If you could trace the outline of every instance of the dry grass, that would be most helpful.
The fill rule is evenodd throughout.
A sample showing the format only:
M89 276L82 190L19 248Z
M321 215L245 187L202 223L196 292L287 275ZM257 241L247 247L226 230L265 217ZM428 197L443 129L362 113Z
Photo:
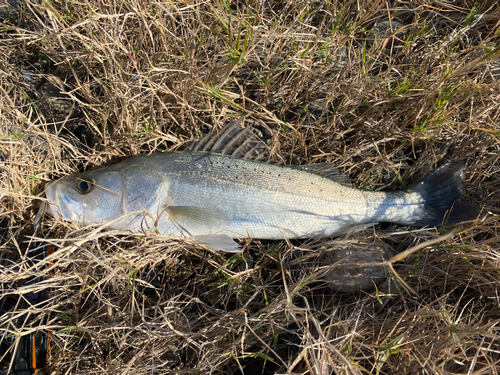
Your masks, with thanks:
M6 159L0 163L1 309L0 325L6 351L13 334L26 334L31 328L16 329L14 324L21 311L18 299L31 290L50 289L47 307L31 309L52 333L50 369L56 373L177 374L436 374L493 374L500 368L500 244L498 215L500 211L500 64L499 59L500 9L495 2L421 0L417 1L246 2L72 1L30 2L1 25L0 50L0 148ZM374 292L345 295L331 291L321 279L325 267L319 254L334 249L339 240L315 242L245 241L242 254L233 256L205 251L190 243L79 229L47 219L39 235L50 239L57 251L47 259L50 269L28 267L24 258L44 183L52 178L118 161L131 155L182 148L212 126L219 128L230 117L244 113L271 126L273 152L286 163L335 161L358 187L373 189L399 187L423 177L445 159L464 160L467 165L464 192L491 214L459 233L417 251L394 264L396 274ZM441 230L386 227L363 233L398 253L444 234ZM47 80L63 91L57 99L47 99L43 86ZM27 276L42 273L47 279L34 285L24 285ZM380 22L384 20L392 20L386 34ZM1 364L7 368L11 357L6 353Z

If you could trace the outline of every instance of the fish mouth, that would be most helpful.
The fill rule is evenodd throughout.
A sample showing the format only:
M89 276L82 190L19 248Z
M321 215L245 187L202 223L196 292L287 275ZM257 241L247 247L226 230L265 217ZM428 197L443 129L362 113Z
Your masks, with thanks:
M57 219L62 219L68 221L80 221L80 216L77 212L82 212L82 207L81 203L64 194L60 192L59 188L56 183L58 181L53 181L46 184L45 192L48 203L47 210L46 212L52 216Z
M51 181L46 184L45 189L45 194L48 201L49 201L46 210L46 212L54 217L54 218L59 219L61 218L61 212L62 214L60 207L57 203L56 198L57 192L57 188L58 187L54 186L56 181Z

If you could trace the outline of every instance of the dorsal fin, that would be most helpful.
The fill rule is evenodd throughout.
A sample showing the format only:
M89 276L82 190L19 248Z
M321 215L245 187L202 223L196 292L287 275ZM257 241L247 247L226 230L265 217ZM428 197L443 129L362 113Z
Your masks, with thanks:
M231 122L222 129L219 133L215 134L211 131L200 140L192 143L188 150L214 152L234 156L232 157L257 160L262 161L267 161L268 157L266 151L268 150L267 146L260 136L259 132L251 124L243 129L240 126L246 116L242 116L237 120Z
M333 163L316 163L318 164L296 165L291 165L287 167L297 169L309 172L320 176L336 182L345 186L350 186L347 176L341 173L339 169L337 169Z
M244 128L240 127L245 117L244 115L238 119L227 124L221 131L216 134L211 131L198 141L194 141L188 149L194 151L202 151L219 153L229 155L236 158L241 158L270 163L271 164L282 164L270 159L269 161L268 148L265 142L261 139L262 133L254 128L251 124ZM343 175L332 163L317 163L319 164L297 165L288 165L287 167L309 172L331 180L346 186L350 186L348 180L347 176Z

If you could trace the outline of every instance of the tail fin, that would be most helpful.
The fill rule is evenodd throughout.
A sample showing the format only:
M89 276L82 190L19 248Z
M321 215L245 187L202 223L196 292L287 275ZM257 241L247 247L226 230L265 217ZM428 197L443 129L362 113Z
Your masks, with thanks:
M419 226L439 226L443 224L451 224L474 219L477 211L473 206L461 204L454 204L455 200L459 198L462 192L462 185L465 166L463 162L455 161L457 162L449 162L445 164L429 174L421 180L411 185L405 189L408 193L417 193L421 195L424 200L423 216L418 220L408 224Z

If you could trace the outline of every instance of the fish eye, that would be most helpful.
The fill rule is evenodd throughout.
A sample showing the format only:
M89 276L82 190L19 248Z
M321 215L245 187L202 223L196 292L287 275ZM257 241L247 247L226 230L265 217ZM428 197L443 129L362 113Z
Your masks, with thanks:
M85 194L89 193L91 191L94 181L80 180L77 182L77 187L80 193Z

